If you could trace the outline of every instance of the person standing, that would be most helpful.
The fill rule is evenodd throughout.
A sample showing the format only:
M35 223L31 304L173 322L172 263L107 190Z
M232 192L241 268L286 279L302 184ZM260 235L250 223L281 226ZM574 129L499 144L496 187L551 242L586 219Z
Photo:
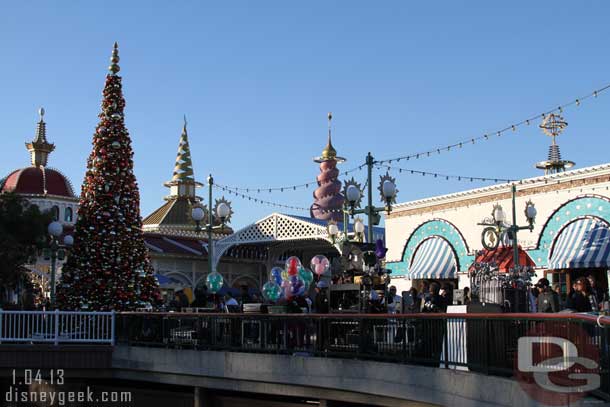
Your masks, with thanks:
M559 303L559 299L556 292L550 288L550 284L549 279L543 278L539 280L538 285L540 292L537 299L537 308L538 312L543 313L555 313L560 311Z
M329 313L329 307L328 290L329 286L328 282L324 280L320 280L316 285L316 295L314 301L314 308L315 312L321 314L325 314Z
M587 281L589 282L591 294L589 294L595 297L593 302L596 306L593 311L599 311L602 303L608 300L608 295L607 290L605 290L598 285L595 276L590 273L587 277Z
M402 301L402 311L405 313L410 313L419 312L420 309L417 289L415 287L411 287L409 291L403 292Z
M464 287L463 292L463 301L464 301L463 305L470 305L471 301L470 295L470 291L469 287Z
M576 312L591 312L592 308L591 303L587 295L586 288L586 279L583 277L579 277L575 282L573 286L574 290L573 291L568 298L566 306L570 309Z
M397 295L397 290L396 286L390 286L387 301L387 307L388 313L392 314L401 313L401 304L402 300L401 296Z
M421 286L421 290L419 296L420 311L424 312L424 308L425 304L429 301L430 294L429 289L430 291L430 285L428 281L423 281Z
M562 284L557 283L553 284L553 290L557 295L559 303L559 309L562 310L565 308L565 299L561 291L561 285Z

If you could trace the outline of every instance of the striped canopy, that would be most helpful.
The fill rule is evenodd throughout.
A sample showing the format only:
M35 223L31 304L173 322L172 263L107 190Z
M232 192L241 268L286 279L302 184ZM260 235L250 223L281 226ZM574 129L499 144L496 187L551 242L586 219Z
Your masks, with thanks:
M557 238L549 261L549 269L597 268L600 267L610 267L610 229L606 223L598 219L584 218L573 222L563 229Z
M417 249L413 257L408 273L410 279L450 279L457 278L457 264L454 253L449 243L444 239L437 236L433 236L423 241Z

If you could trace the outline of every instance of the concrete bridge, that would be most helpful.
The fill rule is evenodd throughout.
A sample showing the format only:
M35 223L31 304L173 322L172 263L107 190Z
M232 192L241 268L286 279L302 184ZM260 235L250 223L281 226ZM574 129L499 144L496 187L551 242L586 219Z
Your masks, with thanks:
M454 406L535 406L535 402L522 391L516 381L510 379L457 370L370 361L293 355L259 354L235 352L119 346L115 348L112 358L112 375L117 378L144 381L152 383L178 384L192 386L199 406L205 406L205 391L223 390L310 399L325 405L332 405L338 401L371 406L426 406L431 405Z

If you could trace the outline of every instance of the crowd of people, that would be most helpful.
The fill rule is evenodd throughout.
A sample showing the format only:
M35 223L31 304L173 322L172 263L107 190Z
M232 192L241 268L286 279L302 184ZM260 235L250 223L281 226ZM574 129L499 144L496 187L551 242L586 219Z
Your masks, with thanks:
M607 311L608 303L609 299L608 292L599 286L594 276L590 274L586 277L579 277L574 281L570 290L565 296L562 292L560 284L555 284L551 287L549 280L545 278L540 279L536 285L530 291L530 308L531 312L550 313L565 311L580 312L594 312Z
M281 299L275 304L269 304L259 295L251 293L247 287L243 286L239 294L235 296L230 289L222 295L210 294L205 286L195 292L195 299L191 302L183 290L175 292L173 299L164 308L169 311L180 311L186 308L203 308L220 312L242 312L246 303L262 304L261 311L265 312L267 307L271 305L285 306L288 313L316 313L323 314L331 312L329 295L330 283L325 280L321 280L311 286L305 295ZM575 279L568 294L562 294L560 284L551 285L548 279L542 278L528 290L530 312L550 313L559 312L597 312L606 310L610 300L608 292L599 286L593 274ZM386 294L371 290L368 299L370 312L405 313L432 312L446 312L448 306L453 304L454 286L450 283L442 283L424 280L420 283L419 288L413 287L399 295L396 286L390 286ZM456 302L462 305L469 305L472 301L469 287L464 287L462 297Z

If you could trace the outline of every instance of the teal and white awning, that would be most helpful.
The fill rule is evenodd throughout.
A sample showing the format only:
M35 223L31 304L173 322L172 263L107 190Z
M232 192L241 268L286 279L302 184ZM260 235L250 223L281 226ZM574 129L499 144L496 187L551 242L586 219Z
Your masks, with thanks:
M443 238L436 236L432 236L421 243L414 255L408 273L410 279L450 279L457 278L457 264L454 252L449 243Z
M608 224L598 219L584 218L575 221L571 223L561 231L555 242L552 253L549 260L549 269L564 269L587 268L610 267L610 230Z

